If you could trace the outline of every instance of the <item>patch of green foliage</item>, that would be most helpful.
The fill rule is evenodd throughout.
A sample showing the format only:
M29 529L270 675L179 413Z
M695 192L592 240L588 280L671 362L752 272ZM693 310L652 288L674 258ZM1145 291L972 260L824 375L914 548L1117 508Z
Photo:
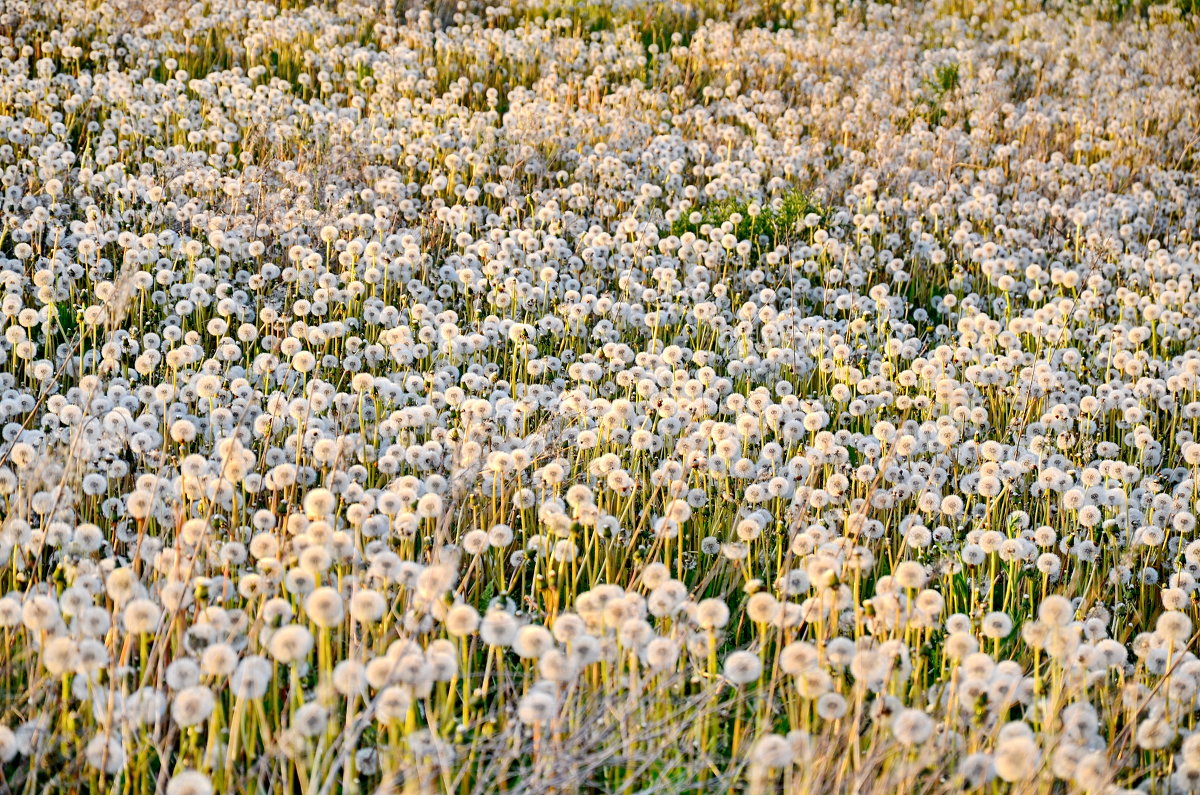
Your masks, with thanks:
M654 17L643 22L641 29L641 42L648 51L651 45L657 45L659 52L668 52L675 46L688 47L699 26L697 17L693 15L668 14L661 17Z
M79 326L79 314L77 309L67 302L60 302L56 304L57 318L57 324L64 340L68 340L72 339Z
M1113 21L1118 21L1132 15L1145 19L1149 19L1151 8L1159 5L1168 7L1173 6L1178 9L1182 18L1195 17L1200 11L1200 0L1168 0L1164 2L1160 0L1110 0L1110 2L1102 2L1098 4L1101 10L1101 17Z
M677 219L670 228L670 234L680 236L687 232L699 235L705 226L720 226L736 217L731 233L741 240L747 239L770 248L793 239L804 226L806 216L813 212L824 220L825 212L805 194L798 190L791 190L778 200L764 204L757 214L751 214L749 203L744 200L727 199L705 205L684 218ZM698 215L698 220L693 220Z
M625 25L632 25L643 46L648 49L652 44L657 46L660 52L668 51L672 46L687 46L700 26L703 16L698 10L683 5L666 3L635 9L614 8L609 3L578 3L564 8L528 6L524 9L523 18L565 18L573 21L574 33L598 33L616 30Z
M944 103L945 98L958 87L960 82L958 64L946 64L938 68L933 77L924 81L925 92L919 102L927 107L924 116L931 126L937 126L944 118L946 114Z

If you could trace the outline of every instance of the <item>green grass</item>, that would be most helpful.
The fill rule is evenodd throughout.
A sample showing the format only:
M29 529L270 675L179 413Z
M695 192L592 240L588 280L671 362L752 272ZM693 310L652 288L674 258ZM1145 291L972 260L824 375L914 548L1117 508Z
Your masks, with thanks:
M707 204L670 224L669 233L678 237L688 233L700 236L709 228L719 227L728 222L732 225L730 232L740 240L749 240L758 249L768 250L796 239L804 229L807 215L816 214L821 221L825 220L826 212L806 194L798 190L792 190L763 205L756 212L752 211L751 202L745 199L726 199Z
M932 127L936 127L945 119L947 112L944 106L946 100L959 86L960 81L958 64L944 64L936 69L934 76L923 81L923 92L917 103L923 107L922 115Z

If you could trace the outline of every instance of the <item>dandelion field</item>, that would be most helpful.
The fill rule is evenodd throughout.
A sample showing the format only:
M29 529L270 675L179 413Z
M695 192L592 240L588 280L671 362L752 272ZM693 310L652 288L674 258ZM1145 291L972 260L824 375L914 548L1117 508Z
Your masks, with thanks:
M1191 3L964 0L912 2L466 0L456 3L113 0L3 0L0 24L0 793L217 793L1182 793L1200 790L1197 485L1200 481L1200 10Z

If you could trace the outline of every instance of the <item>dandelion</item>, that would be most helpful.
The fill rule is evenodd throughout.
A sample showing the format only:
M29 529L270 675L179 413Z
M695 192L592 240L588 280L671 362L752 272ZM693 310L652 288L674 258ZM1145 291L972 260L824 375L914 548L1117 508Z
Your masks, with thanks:
M976 753L965 757L958 765L957 776L965 787L973 789L982 787L996 776L994 764L991 756L985 753Z
M540 725L549 722L554 716L556 707L553 697L546 693L540 692L534 692L525 696L520 700L517 711L519 719L527 725Z
M463 537L462 545L465 552L471 555L480 555L487 551L490 545L489 535L481 530L472 530Z
M1037 771L1040 760L1040 751L1032 738L1025 736L1016 736L1006 739L1002 739L996 749L993 759L994 769L998 777L1007 782L1025 781L1033 777Z
M188 727L196 725L208 719L214 709L215 699L211 690L203 686L195 686L186 688L176 693L172 701L171 712L172 719L181 727Z
M514 651L523 658L537 658L546 653L553 645L553 639L550 632L543 627L536 625L527 625L518 631L512 644Z
M757 680L761 674L763 666L758 657L750 652L740 651L730 654L726 659L724 665L724 676L737 687Z
M270 640L270 652L277 662L284 664L291 664L306 659L311 652L315 641L311 633L305 626L290 624L275 631Z
M61 676L76 667L79 657L78 646L72 638L60 637L51 640L46 646L42 653L41 662L50 674L57 676Z
M1007 637L1013 631L1013 623L1011 618L1005 613L998 611L994 611L986 615L982 621L981 628L984 635L989 638L996 639L1001 639Z
M228 677L236 669L238 658L236 651L229 645L224 643L216 643L207 647L201 655L200 664L200 670L206 675L216 677Z
M256 655L243 658L235 670L230 681L231 690L236 697L255 700L263 697L270 683L271 675L270 664L265 658Z
M679 658L679 646L669 639L660 637L650 640L645 646L642 652L642 657L648 667L652 670L661 672L674 668Z
M718 629L724 626L729 619L730 612L728 606L722 601L718 599L704 599L696 606L696 620L699 626L706 629Z
M21 608L21 618L23 625L31 631L42 632L50 630L61 620L60 609L56 601L47 596L37 595L25 601Z
M85 757L89 766L113 776L118 773L125 767L126 755L123 744L119 737L102 734L91 739L85 748Z
M457 637L463 637L473 634L480 625L480 618L477 611L469 605L459 604L454 606L448 611L445 621L446 630L450 634ZM492 637L496 638L504 632L494 626L488 631L498 633ZM505 645L500 643L494 643L490 645Z
M213 788L209 779L203 774L194 770L184 770L172 776L167 783L167 795L211 795Z
M1165 640L1175 645L1181 645L1187 641L1192 632L1192 623L1189 617L1182 612L1170 611L1160 615L1156 623L1155 632Z
M838 720L844 716L848 710L848 706L844 697L837 693L829 692L822 695L816 700L816 710L817 714L822 720L831 721Z
M1170 744L1175 738L1177 733L1175 728L1166 718L1152 716L1141 721L1137 726L1135 737L1138 746L1144 749L1154 750L1163 748Z
M766 734L756 739L750 754L753 764L770 769L781 769L790 765L794 757L792 745L788 740L777 734Z
M933 721L926 713L913 709L908 709L900 712L892 719L891 728L897 742L907 747L912 747L927 741L931 735L934 727Z
M12 761L16 756L18 752L18 745L16 737L12 730L6 726L0 726L0 762L7 763Z
M172 662L166 669L166 680L168 687L178 691L198 684L201 670L194 660L187 658L182 658Z
M362 590L355 593L350 600L350 613L355 620L363 624L373 624L379 622L383 617L387 610L386 602L380 593L370 590ZM306 608L312 615L312 609Z
M332 679L333 685L337 692L348 698L355 695L360 695L366 692L367 682L367 677L364 665L354 660L343 660L334 667Z
M329 720L329 711L321 705L316 703L308 703L297 709L292 718L292 726L302 735L306 737L315 737L324 732Z
M498 611L490 611L484 617L480 625L480 636L488 646L507 646L512 644L516 637L518 628L515 619L509 614Z
M127 604L123 616L126 630L132 634L146 634L153 633L157 630L161 617L161 609L149 599L134 599Z
M895 574L896 581L901 587L908 588L922 588L927 580L927 576L924 567L914 561L903 561L897 568Z
M305 600L305 611L311 621L319 627L326 628L338 625L342 622L344 615L344 607L342 598L336 590L330 587L320 587L309 593Z
M1069 600L1057 595L1050 595L1040 603L1038 614L1041 620L1052 625L1063 625L1070 621L1074 613L1074 609Z

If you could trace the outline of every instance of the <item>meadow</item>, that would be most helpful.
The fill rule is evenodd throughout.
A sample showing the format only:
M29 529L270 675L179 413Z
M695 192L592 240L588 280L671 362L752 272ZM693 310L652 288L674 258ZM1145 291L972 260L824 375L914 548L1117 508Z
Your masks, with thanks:
M191 795L786 793L1183 793L1200 791L1198 596L1200 573L1200 10L1193 1L861 0L466 0L425 4L393 0L2 0L0 25L0 794Z

